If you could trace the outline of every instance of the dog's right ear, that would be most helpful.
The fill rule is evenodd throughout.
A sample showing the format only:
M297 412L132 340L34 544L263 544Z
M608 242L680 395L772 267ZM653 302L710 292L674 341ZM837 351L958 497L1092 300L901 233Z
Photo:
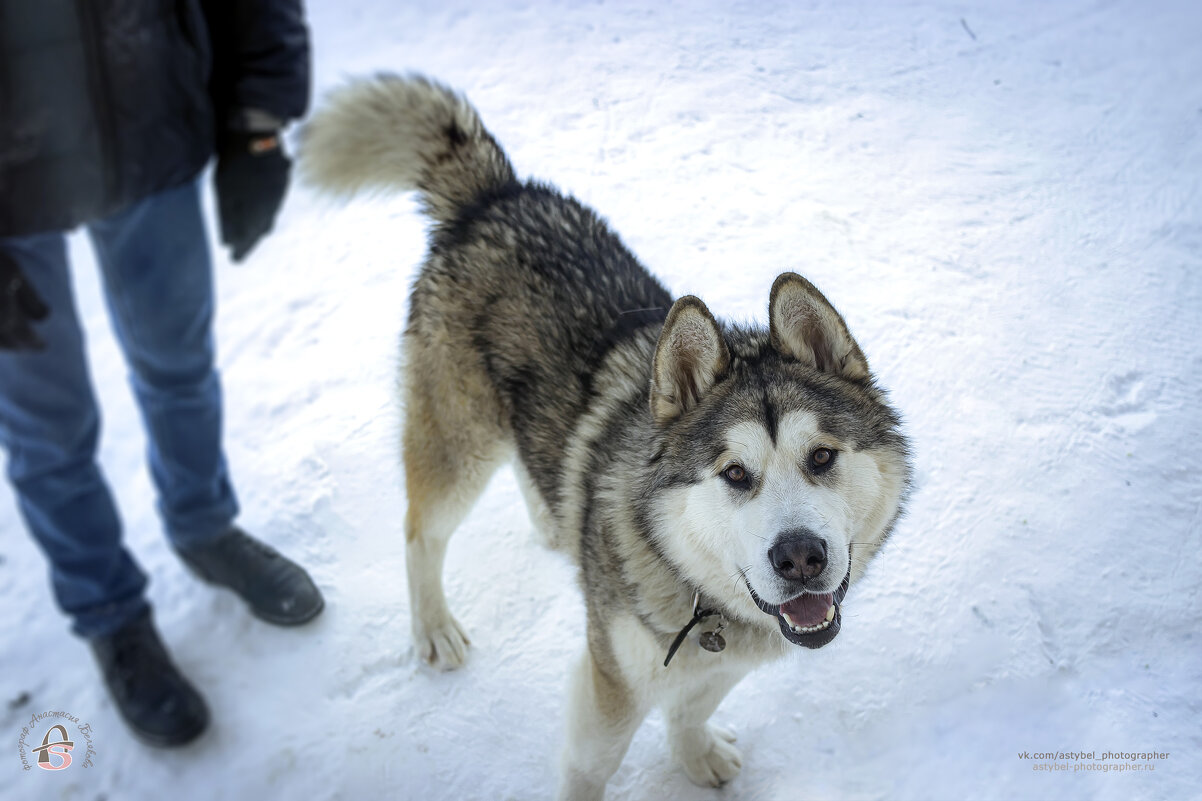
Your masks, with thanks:
M651 415L658 424L670 421L694 407L729 366L729 351L715 319L701 300L693 296L685 296L676 301L670 310L660 336L654 358L650 398Z

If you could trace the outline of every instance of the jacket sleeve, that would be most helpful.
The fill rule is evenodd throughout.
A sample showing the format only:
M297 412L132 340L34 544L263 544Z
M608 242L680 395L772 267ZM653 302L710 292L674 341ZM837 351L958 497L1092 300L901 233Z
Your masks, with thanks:
M212 56L210 91L219 128L241 127L240 120L247 111L264 112L282 121L302 117L307 108L310 94L310 45L301 0L200 0L208 30Z

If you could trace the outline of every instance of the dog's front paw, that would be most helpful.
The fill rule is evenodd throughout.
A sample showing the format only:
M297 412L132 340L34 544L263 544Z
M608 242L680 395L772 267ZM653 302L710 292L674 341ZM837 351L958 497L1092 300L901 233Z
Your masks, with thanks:
M417 653L430 665L440 670L454 670L464 663L470 642L461 625L448 613L442 620L432 623L424 623L415 621L413 633Z
M734 778L741 770L741 753L733 744L736 736L727 729L707 723L703 728L680 737L674 749L678 760L691 781L699 786L718 787Z

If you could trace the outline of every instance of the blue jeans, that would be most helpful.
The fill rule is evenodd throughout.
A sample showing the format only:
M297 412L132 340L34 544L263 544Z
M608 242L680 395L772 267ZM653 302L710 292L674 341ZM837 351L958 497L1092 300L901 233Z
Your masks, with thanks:
M197 181L149 197L87 227L100 266L110 318L129 367L131 384L148 434L150 471L158 494L158 508L171 542L180 549L200 545L227 530L238 511L221 446L221 389L214 365L212 268L200 205ZM50 317L35 326L48 348L40 352L0 351L0 440L8 454L7 471L26 525L49 560L55 598L81 636L109 634L146 611L146 576L123 545L121 525L112 495L96 463L99 417L72 293L64 235L53 233L0 240L50 308Z

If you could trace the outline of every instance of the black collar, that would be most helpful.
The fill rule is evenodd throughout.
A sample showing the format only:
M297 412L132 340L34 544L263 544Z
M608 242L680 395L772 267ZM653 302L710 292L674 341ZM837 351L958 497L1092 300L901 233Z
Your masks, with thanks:
M700 604L700 594L698 590L694 595L692 619L684 626L676 636L669 649L663 665L667 667L669 663L693 627L706 617L719 614L718 609L701 609Z

